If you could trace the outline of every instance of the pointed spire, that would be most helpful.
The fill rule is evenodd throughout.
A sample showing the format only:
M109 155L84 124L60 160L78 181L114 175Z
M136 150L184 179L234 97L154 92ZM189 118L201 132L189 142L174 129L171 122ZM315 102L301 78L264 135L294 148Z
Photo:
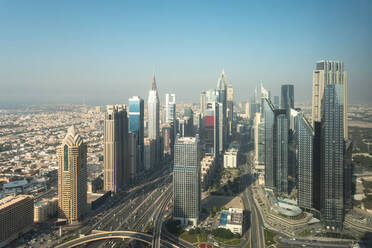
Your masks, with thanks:
M225 89L226 91L226 78L224 69L223 67L221 74L221 75L218 81L217 85L217 89L221 90Z
M157 89L156 84L155 73L153 73L152 82L151 90L155 90L156 92Z
M72 126L68 128L67 134L72 134L70 135L75 136L76 132L74 125L70 125Z

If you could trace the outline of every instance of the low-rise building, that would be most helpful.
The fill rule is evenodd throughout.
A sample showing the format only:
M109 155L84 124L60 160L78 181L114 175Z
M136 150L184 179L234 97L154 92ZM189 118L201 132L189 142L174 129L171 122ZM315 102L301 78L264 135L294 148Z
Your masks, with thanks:
M9 196L4 198L0 200L0 247L4 247L10 242L15 239L22 233L28 231L31 227L34 221L34 205L33 198L29 196L25 195L18 195L17 197Z
M240 148L238 143L234 141L230 144L228 149L224 154L224 168L238 168L238 167L240 164L240 157L239 148Z
M201 161L201 182L202 188L203 190L207 190L209 185L210 185L214 176L215 168L215 157L212 155L207 155L203 157Z
M229 149L229 150L225 152L224 157L224 168L237 168L238 166L238 150L234 149Z
M242 236L243 224L243 209L237 208L230 208L227 210L223 210L221 214L219 228L223 228L228 229L233 233L237 233Z
M88 193L95 193L103 189L103 179L99 176L93 179L88 179L87 185Z
M38 222L38 223L47 221L49 218L57 215L58 207L58 199L56 196L55 198L49 199L42 199L42 200L35 203L34 210L34 222Z

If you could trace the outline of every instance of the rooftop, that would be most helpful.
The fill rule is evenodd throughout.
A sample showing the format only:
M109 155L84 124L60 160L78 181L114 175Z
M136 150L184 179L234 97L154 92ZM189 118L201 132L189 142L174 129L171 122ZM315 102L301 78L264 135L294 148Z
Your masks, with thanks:
M31 198L30 196L24 195L20 195L16 196L9 196L4 198L0 200L0 211L10 206L27 198Z

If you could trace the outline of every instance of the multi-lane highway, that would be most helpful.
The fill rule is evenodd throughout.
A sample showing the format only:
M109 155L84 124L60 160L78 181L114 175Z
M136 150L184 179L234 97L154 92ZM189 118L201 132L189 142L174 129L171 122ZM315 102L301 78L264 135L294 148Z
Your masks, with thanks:
M249 229L250 235L250 247L256 247L258 248L265 247L264 229L262 228L264 227L262 218L261 214L257 208L255 204L250 186L244 190L243 195L243 199L244 203L247 207L247 208L250 212L250 224Z
M131 231L111 231L107 232L101 232L82 237L72 240L60 245L56 246L56 248L69 248L74 247L94 241L105 239L132 239L139 240L148 244L151 244L152 240L152 236L148 234L139 232ZM162 241L162 245L167 246L165 247L177 248L178 246L167 241Z
M160 248L160 244L161 232L163 221L164 212L166 209L172 197L172 194L171 187L165 199L160 206L155 216L154 221L153 235L152 246L154 248Z

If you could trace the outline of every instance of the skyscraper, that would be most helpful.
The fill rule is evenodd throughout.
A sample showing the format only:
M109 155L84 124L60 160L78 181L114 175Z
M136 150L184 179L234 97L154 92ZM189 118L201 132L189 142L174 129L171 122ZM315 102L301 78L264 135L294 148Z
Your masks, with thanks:
M182 225L185 226L191 225L195 227L198 223L199 219L201 195L200 163L200 152L198 136L194 137L185 137L176 139L174 150L175 154L174 155L173 182L174 204L173 219L180 220Z
M288 113L291 108L293 109L294 107L294 85L290 84L285 84L281 86L281 108L286 109Z
M321 112L322 106L321 106L324 93L325 86L328 84L337 84L343 86L343 103L344 107L343 112L344 140L348 139L347 106L347 74L344 70L344 63L339 61L334 61L322 60L316 62L316 68L313 72L313 95L312 102L313 100L312 111L312 118L314 123L316 121L321 122Z
M137 172L141 172L144 168L143 162L144 158L144 104L144 100L137 96L132 96L134 97L129 98L129 131L136 134L137 140L137 148L138 152L137 157L138 157L137 166Z
M201 92L200 105L200 111L202 115L203 116L204 116L206 108L206 92L204 91Z
M264 168L265 149L264 144L264 122L262 117L261 119L261 113L257 112L255 117L254 120L254 136L255 156L255 169L258 170L263 170Z
M152 82L151 90L149 91L148 100L148 134L149 138L156 140L158 139L159 135L159 130L160 126L159 119L159 98L156 84L155 75L153 75Z
M276 185L276 168L274 158L274 130L275 118L274 107L268 99L265 99L263 106L264 122L264 127L265 159L265 186L273 189Z
M174 122L176 119L176 95L174 94L168 94L167 92L166 97L166 118L165 122L167 123Z
M228 135L230 136L232 135L233 123L233 89L232 84L229 84L227 90L227 112L228 130Z
M220 155L224 151L226 147L227 135L227 130L228 132L227 125L227 103L226 105L227 97L227 89L226 78L224 70L222 70L220 78L218 80L217 86L216 90L217 102L221 104L221 106L219 116L219 128L221 129L219 132L219 139L220 145L219 150L220 148Z
M279 105L279 96L274 96L273 99L274 99L273 103L276 108L277 108L281 107Z
M281 193L288 194L288 130L289 132L288 125L288 121L285 110L283 109L280 114L279 110L275 111L277 112L275 122L275 128L274 130L276 138L274 138L274 161L276 168L276 190Z
M162 126L162 137L163 143L162 141L163 147L163 152L164 156L166 154L169 156L173 155L173 149L175 136L174 138L174 129L173 122L169 123L167 123Z
M160 112L159 105L159 98L156 84L155 75L153 75L152 82L151 90L149 91L148 100L148 110L147 108L148 116L148 136L149 138L154 140L155 144L155 164L157 165L160 159L160 141L159 137L160 129L160 123L159 116Z
M87 146L83 141L80 135L75 130L74 126L71 126L61 144L58 148L58 215L60 218L67 219L71 223L77 221L86 213L87 209Z
M218 122L219 116L219 104L215 102L208 102L206 112L205 110L204 125L203 123L204 130L203 135L204 139L203 139L205 147L207 153L214 154L217 156L219 151L219 120Z
M125 184L129 184L129 171L128 148L128 121L126 108L122 105L108 105L105 116L104 127L104 191L111 191L115 193Z
M322 220L325 227L331 230L339 230L342 228L344 217L344 133L344 85L340 84L324 84L324 92L321 105L322 107L321 112L322 116L321 121L321 165L320 169L321 175L320 187Z
M296 129L297 160L298 168L298 204L300 207L308 210L314 207L313 195L314 191L314 181L313 158L314 132L312 127L306 119L302 112L295 117Z
M138 143L137 133L135 132L130 132L128 135L128 142L127 140L128 146L128 168L129 166L128 175L131 183L135 183L136 177L140 172L139 166L138 163L139 159L138 158L139 156L138 151L139 153L138 145L137 141Z
M267 97L263 103L264 123L264 136L265 158L265 186L276 190L281 193L288 194L288 138L289 124L285 109L276 109L272 103Z

